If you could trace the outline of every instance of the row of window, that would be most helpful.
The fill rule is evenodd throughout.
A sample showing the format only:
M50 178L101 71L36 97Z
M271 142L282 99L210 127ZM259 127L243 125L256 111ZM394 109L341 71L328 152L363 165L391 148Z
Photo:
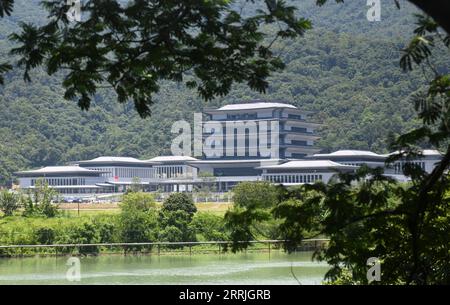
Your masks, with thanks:
M104 177L114 177L114 168L90 168L88 169L100 171L104 171L107 173L102 173L101 176Z
M273 183L313 183L317 181L321 181L323 180L323 176L319 174L298 174L294 175L264 175L264 180Z
M109 190L98 188L87 188L73 189L67 188L69 189L57 189L58 192L62 194L94 194L101 193L112 192L112 188L111 190Z
M425 162L415 161L402 161L400 162L396 162L393 167L394 167L395 174L396 173L403 173L404 169L407 164L419 166L422 170L425 170Z
M348 162L339 162L343 164L343 165L356 166L361 166L365 164L366 163L362 163L358 162L360 163Z
M289 114L288 113L288 118L293 119L301 120L303 119L301 115Z
M85 178L45 178L47 179L42 179L43 182L51 186L68 186L85 185ZM31 179L31 186L35 186L37 180L35 179Z
M308 142L307 141L299 140L291 140L291 143L289 143L293 145L306 146L311 146L313 145L308 145Z
M255 113L250 113L252 114L246 113L244 114L227 114L227 119L230 120L242 120L257 119L257 114Z
M108 173L104 173L100 176L111 178L117 177L124 178L132 178L136 177L143 178L153 178L155 177L154 172L154 170L150 168L133 168L119 167L107 168L103 168L99 167L101 168L89 168L93 170L106 171Z
M308 132L308 129L303 127L291 127L289 130L284 128L283 129L283 130L288 131L298 132L303 133L310 133L312 132Z
M257 119L258 117L256 113L246 113L242 114L227 114L227 119L230 120L242 120ZM287 117L291 119L303 120L304 118L300 115L292 114L288 114L288 116ZM276 112L272 115L266 117L268 118L277 118L281 117L281 112ZM262 118L264 117L260 117L258 118Z
M174 166L157 166L155 167L159 178L170 178L179 177L183 176L185 172L184 171L183 166L180 166L176 165Z

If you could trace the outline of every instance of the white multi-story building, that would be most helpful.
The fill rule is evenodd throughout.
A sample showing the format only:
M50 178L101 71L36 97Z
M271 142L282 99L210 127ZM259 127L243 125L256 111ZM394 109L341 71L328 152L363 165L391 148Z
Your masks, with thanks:
M315 130L322 125L309 121L310 113L299 109L292 105L279 101L264 102L259 100L250 103L228 105L215 109L206 109L203 113L210 119L203 124L207 127L213 125L215 126L210 129L215 130L217 123L222 129L223 138L222 143L218 143L222 148L223 152L221 156L205 156L205 159L229 159L233 160L242 159L266 159L303 158L319 151L313 146L318 138ZM272 150L270 154L262 153L260 149L263 141L268 147L277 146L276 153ZM209 137L211 130L205 129L204 134L205 138Z

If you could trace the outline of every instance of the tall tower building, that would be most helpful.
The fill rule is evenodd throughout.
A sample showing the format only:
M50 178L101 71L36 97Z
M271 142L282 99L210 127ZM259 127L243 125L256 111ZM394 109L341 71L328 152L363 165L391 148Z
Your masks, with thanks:
M300 159L320 151L314 147L315 141L319 139L315 130L322 125L309 121L309 112L303 111L292 105L278 101L263 101L259 100L247 103L226 105L217 109L205 109L204 113L208 120L204 124L204 140L207 146L212 143L215 154L204 154L204 159Z

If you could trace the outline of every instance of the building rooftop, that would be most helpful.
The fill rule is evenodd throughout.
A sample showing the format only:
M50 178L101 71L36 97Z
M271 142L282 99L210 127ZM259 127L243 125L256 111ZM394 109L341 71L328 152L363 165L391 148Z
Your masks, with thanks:
M261 169L347 169L351 170L359 168L354 166L345 165L335 162L328 160L299 160L297 161L291 161L278 165L262 166Z
M88 161L97 162L143 162L135 158L129 157L116 157L106 156L102 156Z
M207 160L200 160L189 163L194 165L197 164L236 164L255 163L269 163L278 162L282 159L234 159L230 160L224 159L225 160L209 159L211 160L205 159Z
M423 155L427 156L428 155L437 155L442 156L442 155L439 151L435 150L434 150L427 149L423 150Z
M160 156L147 160L149 162L179 162L194 161L198 161L198 159L188 156Z
M437 150L428 149L424 149L422 152L422 155L425 156L438 156L442 157L442 154ZM399 151L395 151L385 155L384 156L388 157L392 155L399 154Z
M90 160L86 160L75 162L73 163L78 164L106 164L119 163L138 164L148 164L148 162L140 160L135 158L129 157L120 157L106 156L102 156Z
M44 175L49 174L47 175L56 174L78 174L82 175L87 174L95 174L104 173L104 171L93 170L84 168L77 166L50 166L46 167L35 170L21 171L15 173L19 175L25 176L29 174L36 175Z
M381 157L383 156L370 151L356 150L340 150L338 151L326 154L314 154L313 157L324 157L335 156L333 157L340 156L344 157L351 156L368 156L377 157Z
M217 109L222 111L241 110L252 110L257 109L276 108L287 108L296 109L298 108L294 106L289 104L276 102L252 102L250 103L230 104L228 104Z

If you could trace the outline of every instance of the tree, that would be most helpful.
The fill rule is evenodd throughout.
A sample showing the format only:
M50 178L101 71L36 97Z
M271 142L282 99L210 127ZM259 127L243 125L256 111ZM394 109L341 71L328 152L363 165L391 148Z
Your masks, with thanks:
M430 18L418 15L416 35L405 49L400 64L404 70L411 70L416 65L420 65L434 76L427 91L414 95L413 100L422 126L400 136L393 141L391 148L399 152L388 159L388 165L400 159L408 161L422 156L420 146L424 143L430 147L445 151L441 161L430 174L413 163L407 163L404 169L405 174L411 178L411 182L405 185L396 182L384 176L382 170L362 167L356 174L341 175L339 181L332 181L327 185L319 183L311 186L304 186L294 190L280 190L280 202L271 210L265 209L259 213L247 216L244 220L229 218L228 223L241 223L240 231L248 232L253 221L269 219L269 216L260 217L269 212L277 219L283 220L279 228L284 239L288 240L285 246L290 251L295 249L305 238L309 238L322 234L330 238L329 246L317 252L316 257L329 263L333 267L327 274L328 279L339 282L346 278L350 272L355 283L367 283L367 258L376 257L382 262L382 284L450 284L449 262L450 244L448 233L450 221L450 209L448 203L448 192L450 188L447 171L450 165L450 123L449 119L450 93L450 75L445 74L446 70L436 68L432 62L432 50L440 43L442 48L449 47L449 38L441 33L438 25ZM239 238L251 239L251 234L242 234Z
M28 194L28 197L25 201L24 205L24 209L23 216L29 216L38 215L48 217L53 217L57 216L58 212L58 207L52 202L58 195L56 191L48 185L48 183L43 179L36 180L34 189Z
M165 200L159 213L158 221L160 230L158 238L160 241L179 242L195 241L196 239L194 231L190 225L194 215L197 211L196 207L191 196L185 193L173 193Z
M270 212L270 208L275 206L278 201L278 195L276 187L267 182L241 182L233 190L233 207L225 213L225 217L226 227L230 233L230 237L234 242L232 246L232 251L236 251L245 248L249 245L248 241L257 239L257 236L266 235L260 229L259 225L272 219Z
M151 194L140 192L132 192L126 194L122 196L122 200L120 204L120 207L123 212L135 210L142 212L145 212L151 209L154 209L156 205L153 195Z
M132 98L136 109L142 117L149 116L153 93L158 92L161 79L183 82L190 88L196 88L202 97L208 100L218 95L222 96L228 93L234 82L245 83L252 89L264 92L268 86L267 77L273 72L283 68L283 63L270 49L275 40L266 41L265 25L276 24L278 29L274 39L299 37L312 26L309 21L295 16L296 9L282 1L264 0L266 10L254 10L247 18L243 15L235 2L230 0L142 1L128 1L125 5L118 0L86 1L81 6L82 21L70 23L67 16L69 6L66 1L41 1L49 13L48 22L44 25L22 24L22 32L11 35L11 40L19 45L11 53L21 56L17 64L25 69L24 80L31 81L30 70L42 65L50 75L62 71L66 72L64 78L65 98L69 100L77 99L79 106L84 110L89 109L92 97L99 87L108 86L117 92L118 101L124 103ZM11 15L14 0L0 0L0 15ZM11 65L1 65L0 72L9 70ZM245 4L254 0L243 0Z
M193 215L197 212L197 208L195 205L191 196L185 193L173 193L165 200L164 200L161 211L164 212L171 212L182 211L186 212L191 219Z
M351 273L353 283L367 283L367 258L376 257L381 260L383 273L382 284L450 284L450 240L448 234L450 219L450 210L448 202L450 154L450 114L450 75L446 74L447 70L434 67L431 56L433 48L439 43L445 48L450 44L449 36L441 33L438 22L439 18L434 19L419 15L414 37L405 50L399 65L405 70L411 70L416 65L420 65L434 75L427 91L414 97L415 107L422 122L422 126L398 137L392 144L392 148L399 152L388 159L388 164L400 159L411 160L421 156L420 144L425 143L429 146L445 151L443 158L430 174L413 163L406 163L405 174L411 178L411 182L405 185L399 184L384 176L382 170L362 167L356 174L341 175L339 181L332 181L327 185L320 183L310 186L306 185L296 190L280 190L280 202L271 210L265 209L259 213L245 215L241 218L237 212L228 217L228 224L241 224L240 231L246 233L233 237L236 244L241 237L251 239L250 226L254 221L269 218L265 213L270 212L274 217L283 221L280 227L283 237L289 241L285 245L288 250L293 250L306 238L324 234L330 238L329 246L315 253L318 258L326 261L333 267L327 275L328 279L338 281L348 281L348 274Z
M187 242L196 240L195 232L191 226L192 217L189 213L184 210L167 210L162 209L159 213L158 223L159 227L158 240L168 242ZM172 248L178 248L176 246Z
M123 242L128 243L151 242L157 238L155 232L157 225L157 217L155 205L152 195L143 193L135 193L131 192L123 196L122 203L120 204L121 212L118 219L119 239ZM131 247L124 250L129 251L136 251L141 249L143 247Z
M16 211L20 206L20 198L18 195L11 192L7 190L1 190L0 193L0 209L4 214L4 216L11 216L15 210Z
M215 215L211 213L200 212L195 214L190 225L193 231L197 233L203 241L223 241L230 240L226 233L224 220L222 216Z

